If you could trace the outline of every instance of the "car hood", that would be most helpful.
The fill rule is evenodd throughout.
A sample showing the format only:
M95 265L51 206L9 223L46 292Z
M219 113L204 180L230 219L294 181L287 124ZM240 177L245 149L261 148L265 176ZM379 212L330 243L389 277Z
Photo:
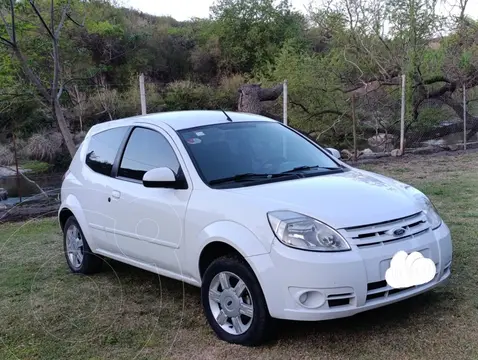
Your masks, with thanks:
M254 203L263 207L265 211L286 210L298 212L315 218L337 229L372 224L405 217L416 213L422 210L411 194L405 189L406 185L392 179L365 171L352 169L342 173L325 175L288 181L277 182L255 186L230 189L226 191L254 199Z

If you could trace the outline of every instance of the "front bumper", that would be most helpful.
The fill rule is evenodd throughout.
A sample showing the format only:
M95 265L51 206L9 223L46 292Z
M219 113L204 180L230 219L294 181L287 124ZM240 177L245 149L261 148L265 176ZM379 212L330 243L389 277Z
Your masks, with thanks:
M452 246L450 232L446 224L442 224L438 229L405 241L372 248L367 248L338 253L320 253L298 250L287 247L277 241L273 245L271 253L248 258L250 264L253 268L261 285L272 317L282 319L310 321L323 320L345 317L400 301L425 292L439 285L445 284L449 278L452 259ZM393 289L385 282L385 271L388 269L392 256L401 250L408 252L418 251L435 262L437 270L434 280L426 284L407 289ZM307 300L304 304L299 300L305 292L308 292Z

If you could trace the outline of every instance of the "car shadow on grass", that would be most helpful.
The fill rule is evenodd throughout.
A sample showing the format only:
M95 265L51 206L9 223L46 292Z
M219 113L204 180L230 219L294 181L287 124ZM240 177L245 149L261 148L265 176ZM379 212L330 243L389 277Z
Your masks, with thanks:
M379 326L385 328L389 326L406 326L411 322L415 322L418 315L433 309L435 303L443 301L442 295L432 292L421 294L421 295L379 308L366 311L349 317L330 320L308 322L294 321L288 321L284 320L279 322L286 326L280 326L281 332L290 336L307 330L317 332L328 331L326 332L346 330L348 332L361 331Z
M376 338L378 333L388 334L398 330L405 331L416 331L425 324L435 323L452 310L453 306L449 305L450 298L457 296L447 289L441 288L441 290L435 290L389 305L357 314L351 317L332 320L309 322L275 320L274 335L266 346L274 346L281 342L299 341L311 337L326 339L325 346L333 344L337 340L343 337L357 341L365 341L369 338ZM200 292L199 288L168 278L157 275L123 263L112 260L107 260L111 267L105 267L105 275L110 276L116 273L124 287L132 286L131 293L138 292L138 287L142 289L146 285L154 285L146 291L161 291L161 297L177 300L169 306L177 306L178 301L183 300L187 305L189 311L202 312L200 301Z

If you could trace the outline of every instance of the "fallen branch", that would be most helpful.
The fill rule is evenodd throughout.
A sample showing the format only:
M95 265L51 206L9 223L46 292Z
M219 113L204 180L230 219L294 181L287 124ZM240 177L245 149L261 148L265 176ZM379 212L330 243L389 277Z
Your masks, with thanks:
M344 116L350 118L350 115L345 112L339 111L341 110L329 109L323 110L315 113L311 113L304 105L289 98L289 102L293 105L299 107L310 116L306 119L309 120L315 117L329 114L334 115L336 115L342 117Z

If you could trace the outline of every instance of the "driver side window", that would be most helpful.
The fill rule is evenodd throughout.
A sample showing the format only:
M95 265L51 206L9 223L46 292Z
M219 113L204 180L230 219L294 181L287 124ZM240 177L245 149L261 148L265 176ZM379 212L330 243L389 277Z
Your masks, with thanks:
M179 171L180 165L175 153L168 140L161 134L153 130L145 128L136 127L130 136L123 155L118 173L118 177L141 181L146 172L155 168L164 167L170 168L177 176Z

